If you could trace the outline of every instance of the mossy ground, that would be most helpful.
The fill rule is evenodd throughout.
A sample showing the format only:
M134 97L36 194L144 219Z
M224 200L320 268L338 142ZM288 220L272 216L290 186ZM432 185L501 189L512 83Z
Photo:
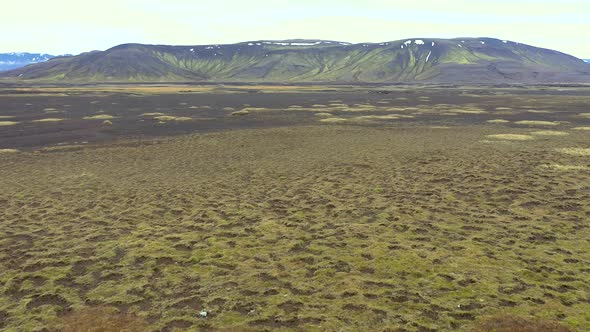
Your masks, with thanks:
M500 313L559 321L577 332L590 330L590 205L590 157L562 152L589 149L589 131L568 130L585 122L560 126L567 136L537 136L531 140L484 144L493 135L526 135L540 128L505 127L485 122L499 117L484 104L489 113L464 113L453 117L471 117L468 124L409 118L402 125L379 122L370 124L326 123L309 111L313 125L260 129L243 129L154 140L148 139L0 154L0 328L9 331L59 330L70 312L87 307L111 308L144 317L153 331L191 330L374 331L450 331L470 329L477 318ZM432 108L417 106L413 113L432 112ZM199 316L201 309L209 312L207 319Z

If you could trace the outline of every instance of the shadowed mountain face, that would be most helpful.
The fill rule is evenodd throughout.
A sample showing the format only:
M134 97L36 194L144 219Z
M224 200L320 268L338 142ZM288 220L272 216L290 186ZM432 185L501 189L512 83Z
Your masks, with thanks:
M0 71L4 71L19 68L34 63L38 63L46 61L54 57L53 55L45 54L34 53L18 52L12 52L10 53L0 53Z
M177 46L129 44L119 45L108 50L86 53L72 57L63 57L0 74L0 76L46 81L101 82L146 82L201 81L224 82L422 82L445 83L515 83L590 82L590 65L575 57L556 51L534 47L519 43L488 38L459 38L455 39L412 39L380 43L353 44L331 41L310 40L256 41L225 45Z

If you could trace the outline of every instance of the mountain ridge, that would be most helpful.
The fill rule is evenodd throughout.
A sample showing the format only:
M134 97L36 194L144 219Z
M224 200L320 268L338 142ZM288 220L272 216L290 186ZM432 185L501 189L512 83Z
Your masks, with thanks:
M11 52L9 53L0 53L0 71L4 71L18 68L23 67L29 64L37 63L47 61L56 56L52 55L43 53L16 52Z
M337 41L312 39L266 40L249 41L232 44L191 45L175 46L171 45L121 44L104 51L87 52L76 56L55 58L49 61L2 73L0 77L24 80L47 81L96 82L173 82L177 81L218 82L363 82L371 83L394 82L477 83L576 82L590 82L590 66L582 60L558 51L535 47L511 41L491 38L411 38L401 40L377 43L349 43Z

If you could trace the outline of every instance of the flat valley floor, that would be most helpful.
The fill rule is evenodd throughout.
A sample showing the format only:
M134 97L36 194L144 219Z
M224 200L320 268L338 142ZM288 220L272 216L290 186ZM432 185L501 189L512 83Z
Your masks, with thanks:
M237 86L115 86L67 87L0 87L0 331L59 331L64 315L86 307L102 306L144 317L153 331L195 330L216 331L469 331L482 316L506 314L555 320L575 331L590 331L590 88L575 87Z

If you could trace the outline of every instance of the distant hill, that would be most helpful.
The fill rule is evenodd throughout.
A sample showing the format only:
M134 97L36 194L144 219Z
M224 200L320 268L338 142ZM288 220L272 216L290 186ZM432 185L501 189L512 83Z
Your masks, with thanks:
M0 53L0 71L4 71L18 68L23 67L30 64L43 62L55 57L55 56L47 54L32 53L20 52L12 52L10 53Z
M353 44L335 41L313 40L254 41L223 45L178 46L131 44L123 44L104 51L95 51L71 57L62 57L0 74L0 77L42 81L101 82L172 82L176 81L209 82L401 82L502 83L590 82L590 65L579 59L557 51L535 47L515 42L488 38L463 38L447 39L413 38L389 42Z
M584 59L585 62L590 63L590 59Z

